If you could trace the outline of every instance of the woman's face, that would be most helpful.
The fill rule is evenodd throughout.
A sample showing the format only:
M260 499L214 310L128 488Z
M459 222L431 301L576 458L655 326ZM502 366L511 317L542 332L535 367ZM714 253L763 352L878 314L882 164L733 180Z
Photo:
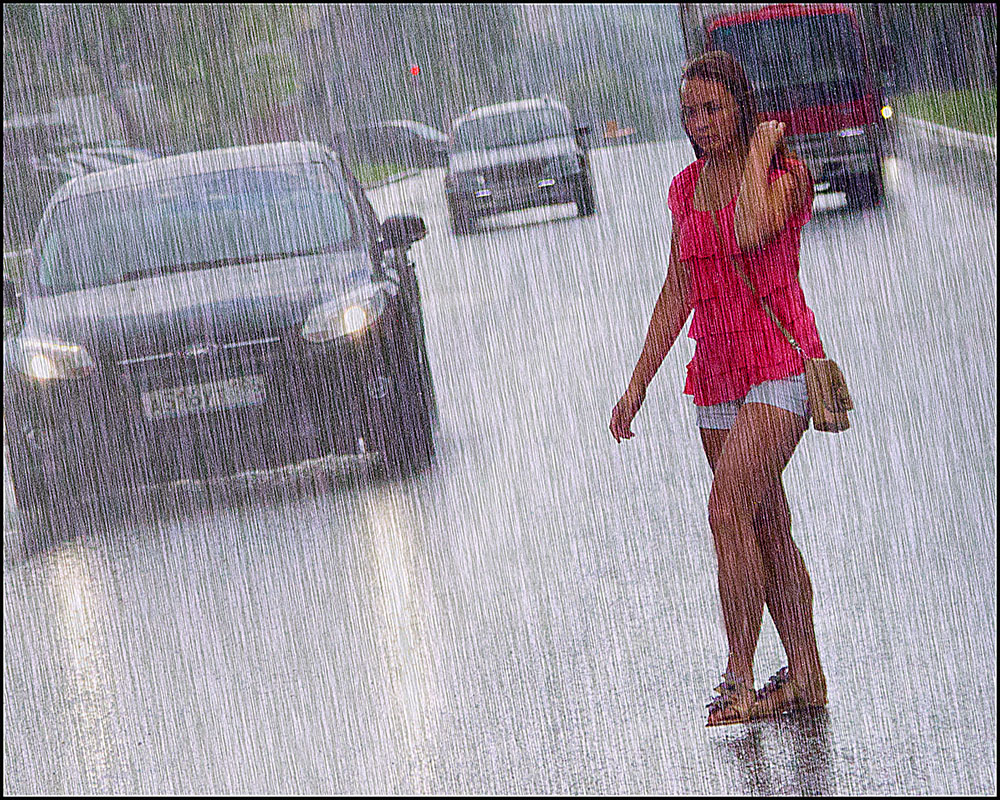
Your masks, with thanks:
M706 155L722 154L735 148L738 141L738 107L732 95L722 83L695 78L684 81L681 87L681 117L683 126L690 137Z

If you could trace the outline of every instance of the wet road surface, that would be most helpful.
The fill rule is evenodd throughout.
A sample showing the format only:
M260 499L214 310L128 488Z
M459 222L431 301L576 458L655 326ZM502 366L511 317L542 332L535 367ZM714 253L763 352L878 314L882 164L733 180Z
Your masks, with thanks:
M839 196L821 197L803 239L802 282L826 345L848 376L857 409L845 435L807 434L785 474L795 535L814 580L817 633L830 690L830 707L821 714L706 731L703 707L726 662L706 510L710 478L682 380L694 344L682 335L654 382L630 442L616 445L606 426L639 352L669 251L668 179L691 160L687 143L673 142L594 152L599 214L581 221L571 206L500 216L475 235L454 238L448 228L439 169L377 191L373 198L380 213L422 213L431 233L415 247L440 410L437 465L414 479L386 481L363 458L314 462L271 473L130 492L122 507L101 512L81 502L63 532L46 536L23 529L4 469L4 793L654 793L769 794L996 793L996 186L943 178L919 165L908 142L889 164L889 199L882 209L848 212ZM758 685L786 662L768 618L755 664Z

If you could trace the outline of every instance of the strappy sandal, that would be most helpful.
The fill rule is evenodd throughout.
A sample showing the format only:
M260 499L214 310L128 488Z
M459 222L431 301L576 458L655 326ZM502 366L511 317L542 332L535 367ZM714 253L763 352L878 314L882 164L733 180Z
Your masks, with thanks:
M826 704L826 696L825 687L818 687L813 691L807 691L792 679L787 665L770 677L767 684L756 692L756 701L750 712L751 718L761 718L778 716L787 712L812 708L823 708Z
M750 720L750 713L756 703L756 695L751 687L743 680L736 677L731 672L726 672L723 676L723 682L713 690L718 693L707 705L708 713L707 727L742 723Z

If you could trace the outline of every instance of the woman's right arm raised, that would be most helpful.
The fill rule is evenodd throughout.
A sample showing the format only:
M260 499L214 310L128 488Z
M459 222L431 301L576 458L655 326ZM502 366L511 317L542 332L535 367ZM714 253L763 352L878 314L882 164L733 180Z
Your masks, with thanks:
M672 233L671 249L667 275L653 311L642 352L635 367L628 387L613 411L610 426L612 434L618 442L634 437L630 425L645 398L647 388L689 317L692 307L688 300L690 276L679 256L678 238L676 226Z

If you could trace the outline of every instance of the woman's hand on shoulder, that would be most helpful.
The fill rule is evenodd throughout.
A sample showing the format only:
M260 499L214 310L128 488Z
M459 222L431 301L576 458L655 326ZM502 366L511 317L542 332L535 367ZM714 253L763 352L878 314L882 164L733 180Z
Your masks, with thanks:
M802 211L811 198L808 173L801 163L791 160L786 171L771 183L768 178L771 161L784 133L784 124L768 120L757 127L751 145L752 158L748 159L747 171L752 175L745 174L737 209L736 232L737 244L742 251L754 250L766 244L786 226L790 218Z
M645 398L645 391L631 384L613 409L610 425L610 431L618 443L623 439L633 438L634 434L631 429L631 424Z
M750 140L750 152L760 154L766 161L770 161L779 143L783 137L786 129L785 123L773 120L764 120L758 124Z
M794 187L789 198L792 206L792 214L799 213L804 210L806 205L811 203L813 195L813 190L811 178L805 166L799 160L789 159L787 166L788 172L780 178L791 177L794 183Z

